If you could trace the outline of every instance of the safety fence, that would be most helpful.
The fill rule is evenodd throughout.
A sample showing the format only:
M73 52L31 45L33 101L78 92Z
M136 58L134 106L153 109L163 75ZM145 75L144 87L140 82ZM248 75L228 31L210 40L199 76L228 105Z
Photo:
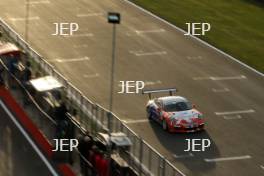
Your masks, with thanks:
M45 112L41 108L34 99L20 80L15 73L11 73L10 71L0 58L0 76L2 80L0 87L2 86L7 88L11 88L16 91L11 91L11 89L4 89L4 93L5 97L8 97L8 102L12 104L12 106L8 108L13 111L16 116L16 120L18 120L23 127L37 145L38 147L43 153L50 161L55 161L56 152L52 151L53 147L51 143L47 138L52 137L47 132L53 131L53 129L56 125L56 122ZM58 170L59 175L65 176L76 176L72 168L67 162L68 161L64 160L55 164L56 172L51 172L55 175L58 175L57 172ZM41 118L41 122L33 118L28 115L27 110L23 111L18 110L23 106L28 105L29 101L34 107L28 108L32 112L28 114L39 112L37 116L41 115L42 119ZM86 165L87 169L91 169L90 165ZM36 107L37 111L32 110ZM3 87L1 90L3 94Z
M65 94L67 105L69 109L70 113L74 114L74 119L77 123L80 129L91 132L93 134L102 131L106 132L108 129L112 132L122 132L126 134L130 139L133 145L131 147L126 160L131 167L139 173L139 175L171 176L183 176L184 174L180 171L167 160L158 152L125 124L116 115L99 105L94 103L85 96L61 74L39 54L32 48L31 48L29 44L23 40L21 36L14 31L10 26L1 19L0 20L0 26L3 31L30 57L35 64L36 69L41 71L44 74L51 75L57 79L65 88Z

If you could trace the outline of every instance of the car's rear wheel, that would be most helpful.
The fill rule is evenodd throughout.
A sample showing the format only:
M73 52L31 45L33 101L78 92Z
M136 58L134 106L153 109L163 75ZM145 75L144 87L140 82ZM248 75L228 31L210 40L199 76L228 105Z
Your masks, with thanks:
M146 109L147 114L147 118L150 120L153 120L152 115L152 114L149 108Z
M163 130L167 131L168 129L167 123L165 119L163 119L162 122L162 126Z

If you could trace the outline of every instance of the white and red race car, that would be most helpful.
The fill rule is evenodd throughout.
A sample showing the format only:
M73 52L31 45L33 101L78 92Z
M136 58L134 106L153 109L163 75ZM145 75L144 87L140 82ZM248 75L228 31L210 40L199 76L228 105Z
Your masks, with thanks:
M204 119L202 113L197 110L186 98L179 96L173 96L172 93L177 91L174 88L172 89L147 90L143 90L143 94L149 94L149 100L146 106L147 115L150 120L153 120L161 124L163 129L170 132L194 132L203 130L205 124ZM162 92L170 92L170 96L166 96L152 99L151 96L152 93L160 93Z

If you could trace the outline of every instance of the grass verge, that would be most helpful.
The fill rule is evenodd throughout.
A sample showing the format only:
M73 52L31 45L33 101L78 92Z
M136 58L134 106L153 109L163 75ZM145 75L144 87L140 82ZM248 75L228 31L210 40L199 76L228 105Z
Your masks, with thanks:
M186 22L209 22L212 27L211 31L206 33L206 35L201 37L204 40L216 47L233 56L263 73L264 73L264 21L263 23L264 15L264 2L257 0L217 0L213 1L209 0L137 0L130 0L133 2L157 15L183 29L187 30Z

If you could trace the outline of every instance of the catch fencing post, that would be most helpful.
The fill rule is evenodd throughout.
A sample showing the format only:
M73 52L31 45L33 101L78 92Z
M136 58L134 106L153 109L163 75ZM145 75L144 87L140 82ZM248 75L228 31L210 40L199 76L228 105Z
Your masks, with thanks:
M159 155L158 162L158 176L162 175L160 174L161 172L161 157Z
M152 150L149 146L149 159L148 164L149 170L151 173L152 163Z
M177 173L175 169L173 169L173 176L177 176Z
M137 140L136 136L132 135L134 136L131 135L131 136L133 139L133 144L135 145L132 146L133 148L132 152L135 157L136 155L136 138Z
M94 104L92 105L92 109L91 113L92 115L90 119L91 127L91 132L94 136L96 129L95 131L96 126L95 128L96 123L93 121L94 116L95 118L96 110L96 104Z
M95 104L95 116L94 117L96 118L95 123L96 123L95 126L95 131L97 134L98 130L98 125L97 121L98 115L98 106L99 105Z
M108 133L109 141L107 149L108 153L107 151L109 161L108 164L108 172L107 172L110 176L111 169L110 171L111 166L111 162L112 146L111 135L112 131L112 127L111 123L112 121L112 117L113 115L111 111L109 112L107 112L107 117L108 125L107 123L108 129Z
M165 164L166 164L166 160L164 156L162 158L162 166L161 164L162 171L161 175L164 176L165 176L166 172L165 173L166 169Z
M100 120L104 125L105 123L105 111L103 111L100 107L100 111L98 110L100 113Z
M120 122L120 131L123 132L124 132L124 126L123 122Z
M166 162L165 157L161 156L163 157L160 156L159 159L159 164L158 175L161 176L165 176L165 164Z
M142 167L143 155L143 140L140 136L140 149L139 153L140 151L139 155L140 167L139 175L142 176L142 169L143 171Z

